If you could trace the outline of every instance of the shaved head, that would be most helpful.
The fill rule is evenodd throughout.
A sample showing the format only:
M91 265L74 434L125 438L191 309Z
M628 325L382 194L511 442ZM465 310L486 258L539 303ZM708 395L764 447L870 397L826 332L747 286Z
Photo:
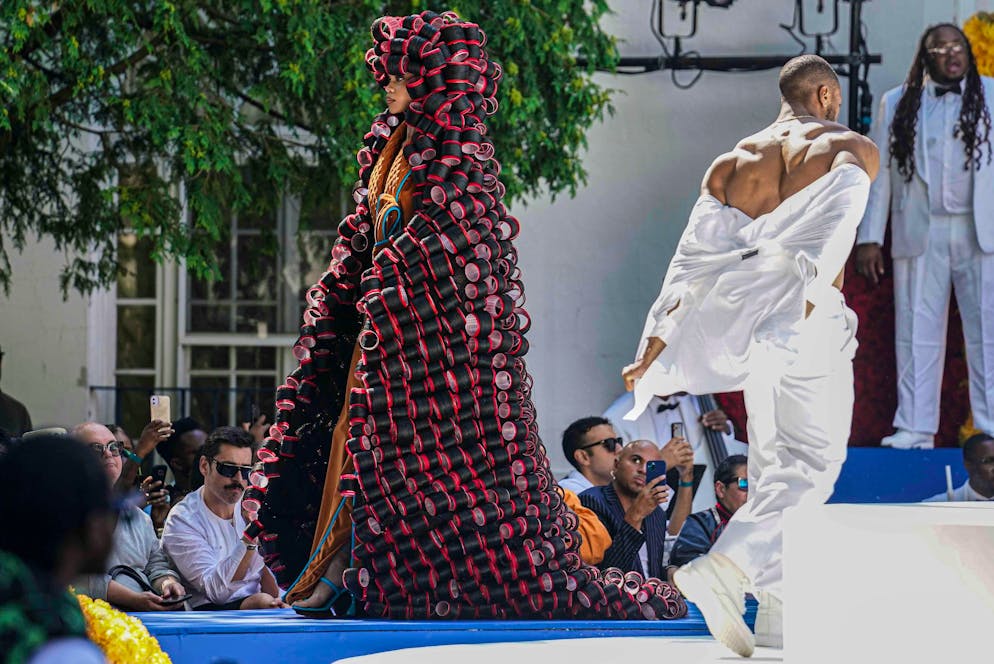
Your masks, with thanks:
M820 87L839 88L839 80L831 65L818 55L806 54L792 59L786 63L780 71L779 80L779 86L783 99L790 103L804 103L817 93Z

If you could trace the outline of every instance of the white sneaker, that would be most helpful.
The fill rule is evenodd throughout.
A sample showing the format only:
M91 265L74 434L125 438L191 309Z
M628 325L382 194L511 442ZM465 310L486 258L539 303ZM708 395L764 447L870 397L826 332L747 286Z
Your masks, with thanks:
M713 637L742 657L750 657L755 649L755 638L742 618L745 611L745 587L748 581L743 573L730 560L719 554L712 553L702 556L678 569L674 575L674 582L686 598L698 607Z
M782 600L764 591L759 591L757 595L758 603L755 625L755 642L757 646L783 649Z
M881 446L890 447L897 449L934 449L934 435L920 433L902 429L898 429L896 433L886 437L881 440Z

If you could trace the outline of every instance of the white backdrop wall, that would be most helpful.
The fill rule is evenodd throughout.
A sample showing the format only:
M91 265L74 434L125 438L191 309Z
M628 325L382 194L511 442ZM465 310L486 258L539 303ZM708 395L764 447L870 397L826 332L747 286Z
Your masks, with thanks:
M661 279L697 194L702 174L712 158L773 119L779 106L775 71L736 74L706 73L690 91L675 88L667 71L635 76L598 74L599 82L618 91L614 98L616 114L592 128L584 161L590 181L574 198L538 199L514 207L523 224L519 248L532 324L528 365L534 377L540 429L558 473L567 467L560 448L561 431L576 417L601 413L621 390L620 368L631 360L646 310L657 293ZM99 334L102 305L74 295L63 303L56 275L65 258L47 242L32 244L22 256L13 255L14 283L9 297L0 296L0 343L6 351L2 387L27 405L36 424L73 423L87 417L87 384L111 379L99 358L113 357L113 343ZM994 10L994 0L873 0L865 3L864 19L870 51L883 54L883 64L871 67L870 81L875 98L903 80L923 27L945 19L960 23L977 10ZM740 0L729 10L702 8L700 34L683 46L708 55L797 53L797 46L777 24L792 22L792 0ZM621 50L626 55L656 55L660 50L647 24L651 0L613 0L614 14L604 26L622 39ZM832 44L839 51L847 49L848 5L843 3L842 25ZM817 0L805 0L811 15ZM680 72L684 82L694 73Z

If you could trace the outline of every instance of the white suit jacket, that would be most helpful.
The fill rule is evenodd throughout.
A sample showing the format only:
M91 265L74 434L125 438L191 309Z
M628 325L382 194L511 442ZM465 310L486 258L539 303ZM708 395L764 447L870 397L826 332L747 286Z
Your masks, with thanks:
M890 130L903 89L902 85L883 94L869 137L878 145L881 156L880 173L871 186L869 199L857 236L857 243L883 243L889 211L892 223L891 254L893 258L907 258L920 255L925 251L929 222L928 202L909 196L910 183L906 182L889 157ZM987 149L984 145L981 168L974 171L973 204L976 233L980 249L986 253L994 253L994 162L987 164ZM927 185L929 181L928 162L925 151L927 138L925 134L924 103L919 110L914 156L916 173ZM981 77L987 107L994 117L994 78Z

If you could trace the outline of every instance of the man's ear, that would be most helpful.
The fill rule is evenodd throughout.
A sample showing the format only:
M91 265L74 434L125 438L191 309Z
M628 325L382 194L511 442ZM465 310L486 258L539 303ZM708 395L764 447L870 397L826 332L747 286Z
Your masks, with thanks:
M587 465L589 457L586 451L581 449L575 449L573 453L573 458L577 465L583 467Z
M209 462L206 456L200 456L199 463L199 469L202 476L206 477L208 472L209 466Z

